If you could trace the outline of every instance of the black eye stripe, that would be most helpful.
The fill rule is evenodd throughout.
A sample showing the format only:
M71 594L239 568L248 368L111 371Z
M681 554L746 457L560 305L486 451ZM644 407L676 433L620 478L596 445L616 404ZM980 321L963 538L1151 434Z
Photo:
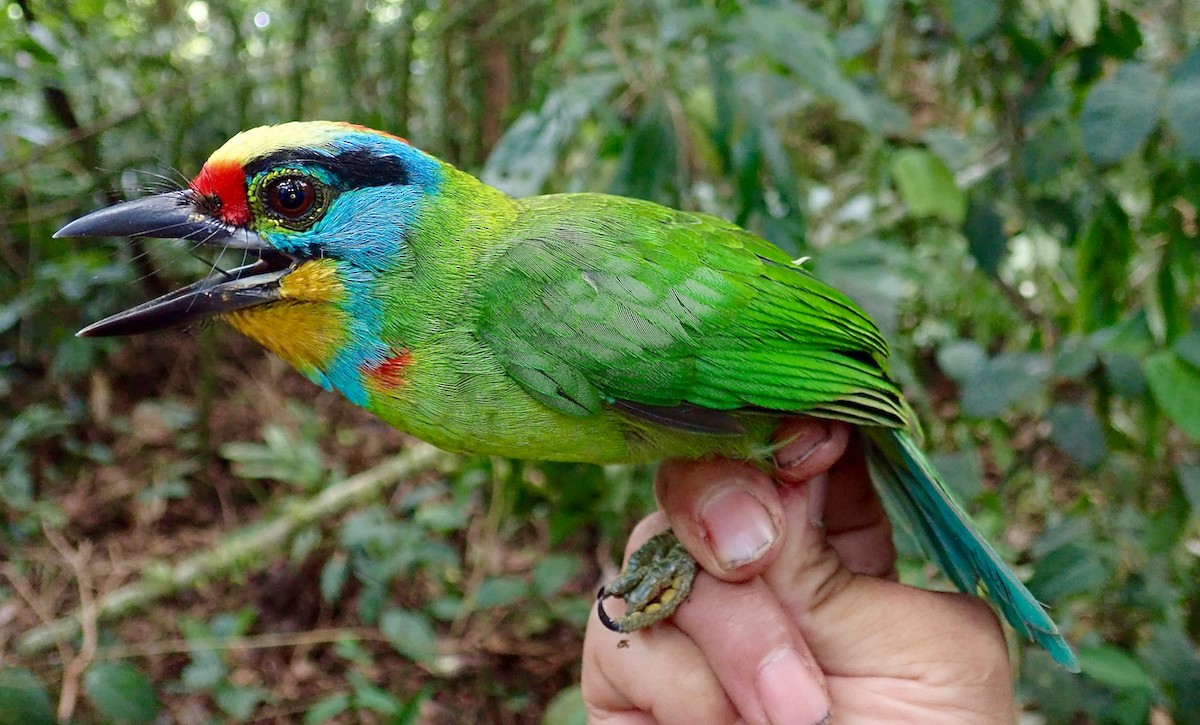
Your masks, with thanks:
M266 155L248 164L245 169L248 179L272 168L300 163L321 168L338 181L337 186L342 190L398 184L405 185L409 183L407 171L401 158L389 155L381 156L366 150L354 150L332 156L317 151L301 149L291 149Z

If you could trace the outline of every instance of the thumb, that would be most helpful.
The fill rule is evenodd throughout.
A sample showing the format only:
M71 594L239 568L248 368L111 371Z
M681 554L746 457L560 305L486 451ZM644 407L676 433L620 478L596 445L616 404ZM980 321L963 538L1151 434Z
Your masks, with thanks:
M977 653L979 667L989 669L1008 660L996 654L1007 647L995 616L982 600L966 594L926 591L860 571L864 569L838 551L846 546L831 545L825 523L810 510L810 504L828 496L827 512L838 507L838 496L855 496L854 487L871 485L865 476L852 481L840 480L838 468L818 477L803 486L781 490L786 536L778 556L763 577L795 621L822 670L852 677L884 676L927 681L954 681L972 670L963 650Z
M746 581L760 574L774 561L785 533L776 482L765 472L745 462L718 458L698 461L666 461L660 466L655 483L656 498L680 541L707 572L724 581ZM784 422L776 436L781 445L776 457L775 476L787 485L798 485L834 466L846 450L850 435L848 425L815 419L797 418Z

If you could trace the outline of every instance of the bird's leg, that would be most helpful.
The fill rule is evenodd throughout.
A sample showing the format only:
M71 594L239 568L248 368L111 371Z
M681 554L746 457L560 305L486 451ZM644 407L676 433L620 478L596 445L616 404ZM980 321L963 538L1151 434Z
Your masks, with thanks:
M689 594L697 571L697 564L691 555L682 545L672 531L667 530L651 538L632 554L622 574L599 591L597 607L599 618L606 627L615 632L627 633L655 624L668 618ZM621 597L626 603L626 614L615 619L609 617L603 607L603 600L611 597Z

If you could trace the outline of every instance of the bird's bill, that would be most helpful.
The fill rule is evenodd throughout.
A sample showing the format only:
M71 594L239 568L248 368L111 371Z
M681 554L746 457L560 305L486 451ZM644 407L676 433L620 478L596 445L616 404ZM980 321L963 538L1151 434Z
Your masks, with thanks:
M279 300L279 282L292 268L291 258L276 251L258 234L215 218L197 207L194 193L187 189L121 203L92 213L71 222L56 232L54 237L103 236L140 236L189 240L204 245L247 250L258 254L256 261L227 272L215 271L202 280L89 325L76 334L82 337L116 336L146 333L196 322L214 316Z

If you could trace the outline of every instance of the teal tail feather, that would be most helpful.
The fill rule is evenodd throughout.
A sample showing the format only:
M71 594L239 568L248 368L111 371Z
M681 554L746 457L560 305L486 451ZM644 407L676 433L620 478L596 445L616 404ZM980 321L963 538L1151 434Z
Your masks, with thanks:
M892 519L914 535L925 551L934 558L944 573L964 592L977 593L983 588L1008 621L1020 634L1044 647L1060 665L1072 672L1079 672L1078 661L1046 611L982 537L961 507L952 499L935 469L908 434L897 430L875 428L867 431L867 459L876 485Z

